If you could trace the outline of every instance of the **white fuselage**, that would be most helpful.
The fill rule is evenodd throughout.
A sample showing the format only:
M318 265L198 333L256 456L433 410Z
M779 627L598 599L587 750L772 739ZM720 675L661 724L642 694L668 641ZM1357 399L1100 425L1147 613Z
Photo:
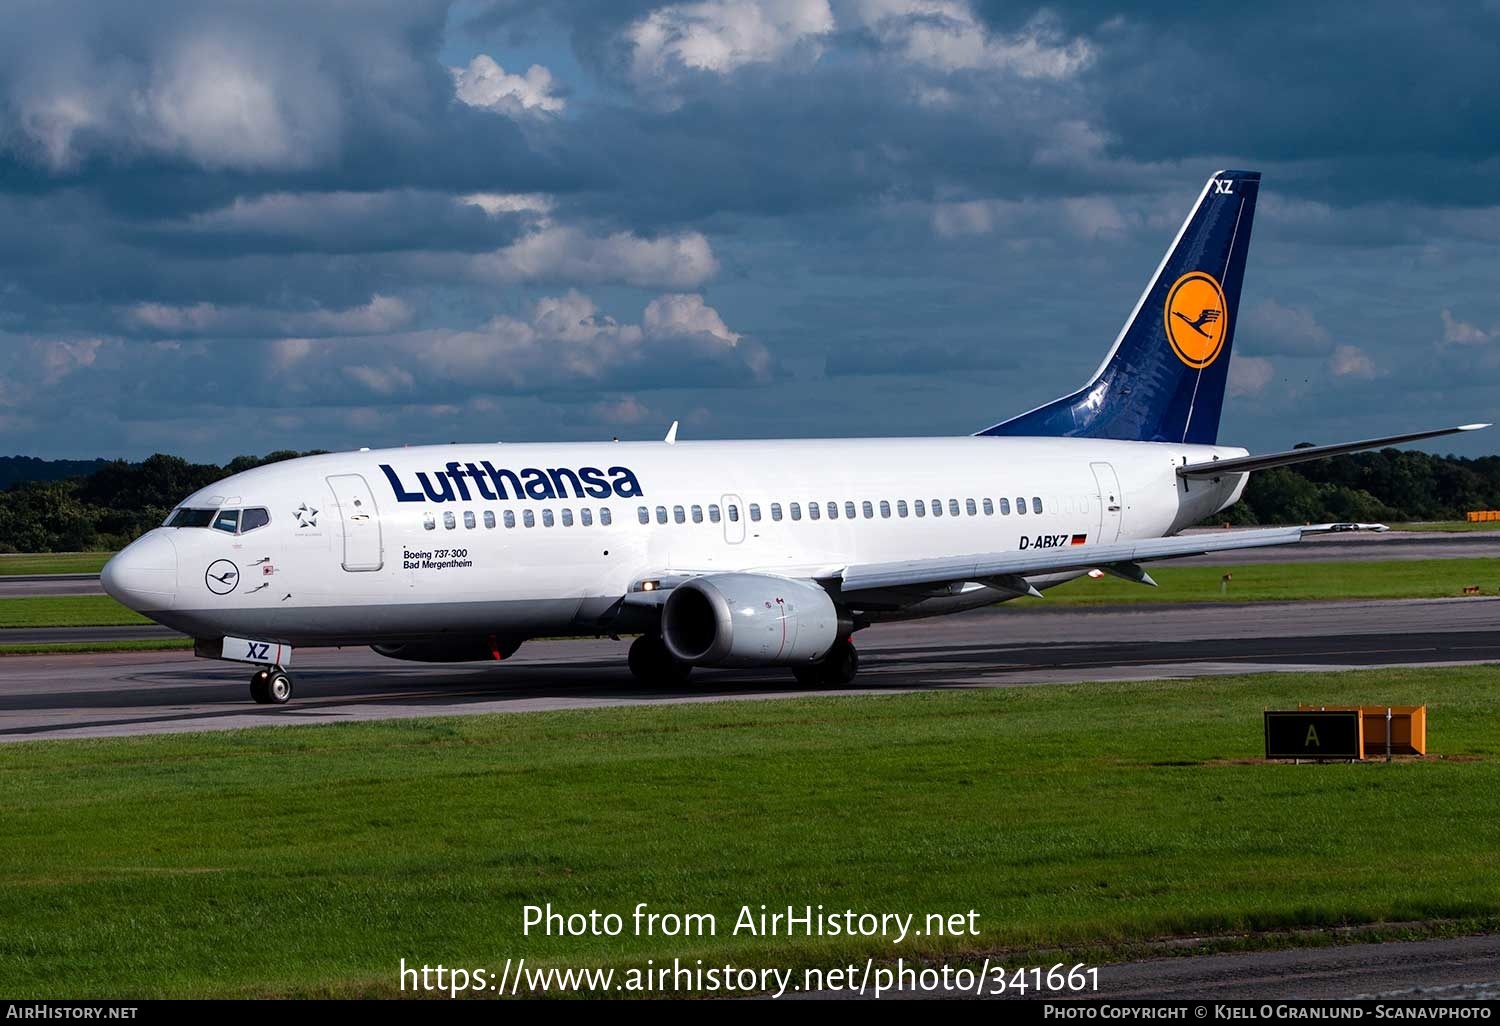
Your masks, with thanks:
M461 445L351 452L302 458L234 475L182 501L181 510L266 510L268 523L240 534L204 527L158 527L116 559L110 584L136 609L197 637L244 636L300 646L482 635L512 637L640 630L642 612L621 602L635 583L680 572L747 571L814 579L849 565L1165 536L1236 501L1245 477L1185 484L1173 471L1180 464L1244 454L1239 448L1082 439L977 438ZM851 611L856 622L927 615L989 603L1006 596L977 584L945 597L924 596L900 607ZM1042 588L1076 575L1054 575L1032 581Z

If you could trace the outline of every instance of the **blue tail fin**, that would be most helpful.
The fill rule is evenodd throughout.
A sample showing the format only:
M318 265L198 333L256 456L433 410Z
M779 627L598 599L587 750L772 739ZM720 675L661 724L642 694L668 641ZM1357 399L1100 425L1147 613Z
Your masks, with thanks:
M1260 176L1259 172L1221 171L1211 177L1099 370L1081 390L978 433L982 435L1027 436L1066 436L1211 444L1216 442Z

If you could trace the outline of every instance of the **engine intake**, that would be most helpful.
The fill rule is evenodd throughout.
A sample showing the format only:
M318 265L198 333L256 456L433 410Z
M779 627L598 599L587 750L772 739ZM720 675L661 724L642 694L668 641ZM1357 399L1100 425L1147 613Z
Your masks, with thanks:
M689 664L739 667L812 663L824 656L842 632L848 630L827 592L813 584L770 575L725 573L699 576L673 588L664 605L661 624L663 641L674 657Z

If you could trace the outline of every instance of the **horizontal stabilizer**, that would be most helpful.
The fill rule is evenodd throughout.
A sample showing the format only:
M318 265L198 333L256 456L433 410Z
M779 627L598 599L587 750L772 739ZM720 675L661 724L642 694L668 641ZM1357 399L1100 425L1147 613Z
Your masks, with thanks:
M1230 474L1246 473L1349 453L1379 448L1462 432L1477 430L1492 426L1486 422L1358 441L1317 446L1310 446L1279 452L1189 464L1177 468L1178 476L1190 479L1208 479Z

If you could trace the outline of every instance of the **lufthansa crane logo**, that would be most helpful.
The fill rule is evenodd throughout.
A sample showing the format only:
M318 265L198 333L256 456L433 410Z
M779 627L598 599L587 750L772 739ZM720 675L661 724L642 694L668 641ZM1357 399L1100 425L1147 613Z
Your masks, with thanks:
M205 582L208 588L213 594L222 596L234 591L239 582L240 574L236 564L226 559L217 559L209 566L205 573Z
M1215 362L1223 348L1223 342L1229 328L1226 302L1219 282L1206 272L1194 271L1181 276L1168 291L1164 315L1166 334L1174 352L1189 368L1202 369Z

